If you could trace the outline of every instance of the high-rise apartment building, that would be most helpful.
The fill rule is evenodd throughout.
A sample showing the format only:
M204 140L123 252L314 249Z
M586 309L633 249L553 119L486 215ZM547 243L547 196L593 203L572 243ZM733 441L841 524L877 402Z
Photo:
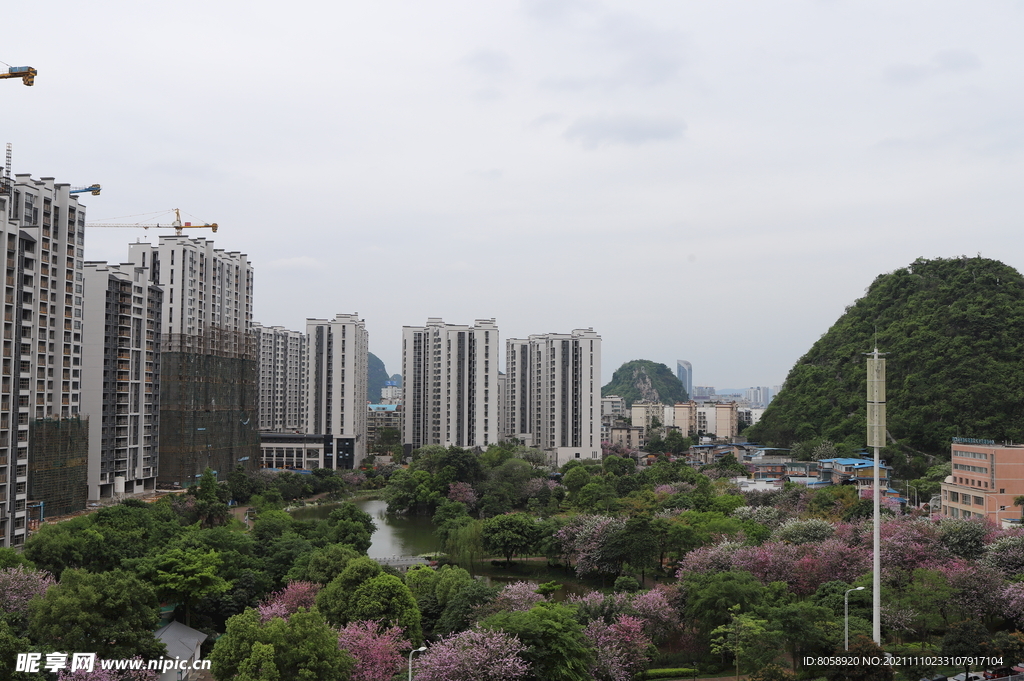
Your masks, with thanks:
M744 390L744 398L749 402L752 407L759 408L766 408L772 399L772 392L770 387L766 386L756 386Z
M498 391L498 364L499 332L494 319L477 319L472 326L447 324L439 318L428 318L426 325L419 327L403 326L403 442L414 449L431 444L466 447L485 447L498 441L501 437Z
M83 309L82 412L89 420L88 498L94 500L155 489L159 466L159 439L160 341L163 290L152 283L148 269L131 265L109 265L104 262L86 262L84 269L85 296Z
M88 420L80 417L82 372L83 247L85 211L67 184L56 184L52 178L33 179L26 173L0 179L0 228L6 249L2 369L0 381L0 546L22 545L31 526L40 519L84 509L87 495Z
M573 458L599 459L601 455L601 400L600 396L601 338L591 329L577 329L568 334L531 335L526 339L507 339L506 344L506 418L508 425L507 437L518 439L528 445L551 452L558 466Z
M164 331L161 347L160 442L158 486L168 488L194 485L208 466L223 480L238 465L254 470L261 452L258 430L257 362L254 338L251 330L254 272L245 254L215 248L212 240L174 236L161 236L157 245L146 243L130 244L130 260L136 267L147 268L153 282L164 290L162 317Z
M334 461L324 460L322 468L350 469L358 467L367 451L368 334L363 321L355 314L337 314L333 320L321 319L307 319L308 359L306 414L306 432L330 436L334 444Z
M259 403L259 430L263 432L305 432L305 418L306 382L308 370L306 336L303 332L289 330L279 326L267 327L254 322L253 327L256 339L259 373L258 383Z
M677 376L686 391L687 400L694 399L692 379L692 365L689 361L683 360L677 360Z

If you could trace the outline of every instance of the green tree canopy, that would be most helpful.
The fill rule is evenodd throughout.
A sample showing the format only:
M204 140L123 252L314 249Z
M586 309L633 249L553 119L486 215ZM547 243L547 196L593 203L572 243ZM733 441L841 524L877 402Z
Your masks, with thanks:
M129 572L118 570L101 573L93 573L69 568L62 573L60 583L49 590L44 597L32 602L29 632L33 640L54 650L96 652L100 658L129 658L136 655L155 659L165 653L165 646L152 635L158 619L157 600L153 588Z

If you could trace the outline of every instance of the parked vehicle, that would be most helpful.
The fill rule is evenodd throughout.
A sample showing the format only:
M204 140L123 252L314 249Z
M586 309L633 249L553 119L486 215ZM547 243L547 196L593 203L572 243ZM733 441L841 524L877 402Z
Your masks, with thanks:
M1011 676L1015 674L1014 670L1011 667L1005 666L990 668L984 672L984 679L997 679Z

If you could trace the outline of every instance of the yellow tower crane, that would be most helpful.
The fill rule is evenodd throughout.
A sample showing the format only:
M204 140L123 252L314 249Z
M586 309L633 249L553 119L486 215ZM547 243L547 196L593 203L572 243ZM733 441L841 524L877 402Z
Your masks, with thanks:
M217 223L192 224L191 222L182 222L179 209L173 209L175 216L175 220L169 224L122 223L86 223L86 227L113 228L140 228L144 229L157 228L174 228L176 231L176 235L182 235L182 229L211 229L213 233L217 232L218 227Z
M0 72L0 79L17 78L21 78L25 86L32 86L37 72L36 68L24 66L15 67L11 66L7 73Z

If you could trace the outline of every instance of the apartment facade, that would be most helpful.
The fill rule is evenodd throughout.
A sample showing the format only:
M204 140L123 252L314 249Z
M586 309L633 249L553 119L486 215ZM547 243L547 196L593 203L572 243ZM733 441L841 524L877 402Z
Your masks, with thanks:
M0 381L0 546L21 546L31 528L41 518L84 509L87 495L88 420L81 416L84 237L85 210L67 184L55 183L53 178L34 179L26 173L0 178L0 237L6 245L2 369Z
M552 334L532 335L525 339L508 339L506 343L506 419L508 426L507 437L518 439L527 445L550 452L557 465L561 465L571 459L601 459L601 337L589 328L573 330L570 334Z
M498 371L499 331L494 319L478 319L471 325L446 324L441 318L428 318L425 326L403 326L402 364L404 417L403 422L403 444L412 449L433 444L464 447L485 447L501 439L503 425L500 421Z
M330 436L334 445L334 461L325 462L325 468L349 469L358 468L367 452L367 416L368 336L364 321L354 314L336 314L334 320L307 318L308 357L307 366L306 433Z
M253 269L244 253L215 248L212 240L173 235L160 237L158 244L136 243L129 245L129 262L149 272L152 283L163 289L162 313L160 426L158 487L173 489L196 484L207 466L222 480L237 466L254 471L260 458L256 349L251 327L254 279Z
M85 285L82 384L82 411L90 420L88 478L89 500L108 499L120 494L130 494L155 490L159 469L159 409L162 288L152 283L148 269L130 265L109 265L104 262L86 262L84 269Z
M720 440L727 440L737 436L739 431L739 405L734 402L699 402L691 401L674 405L674 424L684 435L693 436L700 434L708 436L713 436Z
M258 429L262 432L305 432L306 402L306 384L308 369L306 334L302 332L289 330L281 326L266 327L255 321L252 326L255 335L259 376L258 381L259 405Z
M941 485L941 512L943 516L960 518L983 517L1000 524L1004 521L1021 518L1021 508L1014 506L1014 498L1024 494L1024 445L996 445L994 441L963 438L954 438L951 448L951 473Z

